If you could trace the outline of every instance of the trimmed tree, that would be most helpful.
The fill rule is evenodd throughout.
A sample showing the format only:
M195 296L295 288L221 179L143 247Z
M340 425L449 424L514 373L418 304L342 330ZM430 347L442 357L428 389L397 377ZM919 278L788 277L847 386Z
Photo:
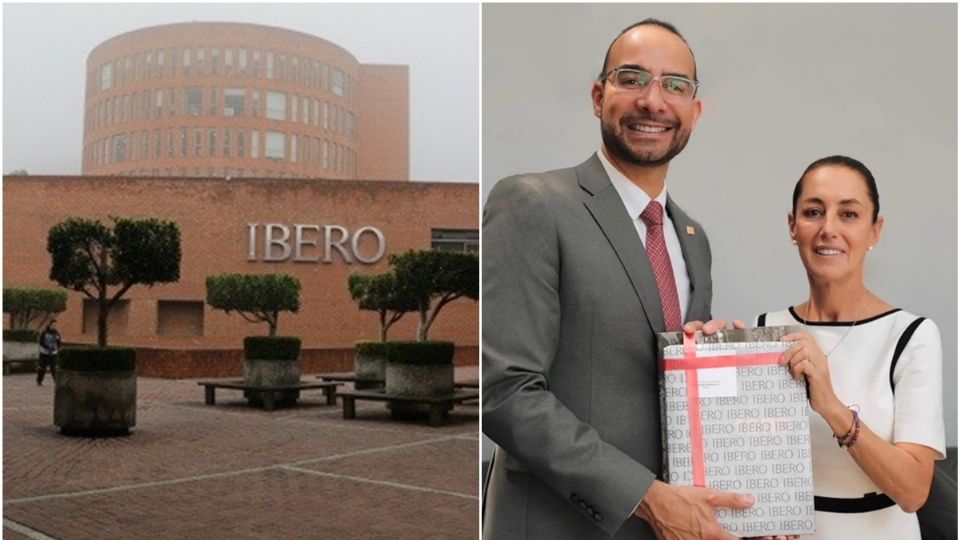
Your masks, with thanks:
M286 274L224 274L206 277L206 302L212 307L229 313L236 312L249 322L267 322L269 329L268 334L271 338L276 336L278 317L280 312L287 311L295 313L299 311L300 303L299 296L301 285L298 279Z
M414 300L419 317L416 340L422 342L427 340L427 333L443 307L462 297L477 301L479 294L479 260L475 254L429 250L416 251L411 250L399 255L391 253L389 260L394 269L396 280Z
M418 309L417 299L399 284L393 271L374 275L351 275L348 279L348 288L351 295L361 310L374 311L378 313L379 323L379 342L386 342L389 328L402 318L404 314Z
M108 339L107 321L109 312L130 288L138 284L149 286L178 281L180 276L181 245L179 229L174 222L167 220L115 218L113 229L96 220L81 218L70 218L51 228L48 234L47 249L53 259L49 278L68 289L80 292L97 302L97 338L99 347L106 347Z
M57 290L26 288L4 288L2 297L3 305L3 312L10 314L10 328L18 330L28 329L35 321L39 321L38 327L43 327L51 317L66 310L67 295L65 291Z

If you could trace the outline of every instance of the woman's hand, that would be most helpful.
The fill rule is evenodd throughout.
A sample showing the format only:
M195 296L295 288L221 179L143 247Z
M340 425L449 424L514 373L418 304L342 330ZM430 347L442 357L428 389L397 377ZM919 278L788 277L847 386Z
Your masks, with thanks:
M809 390L810 405L813 410L821 415L839 406L844 407L835 394L832 386L827 359L812 336L805 332L790 333L783 337L781 341L794 343L793 347L784 353L778 363L787 367L793 377L798 380L805 376Z

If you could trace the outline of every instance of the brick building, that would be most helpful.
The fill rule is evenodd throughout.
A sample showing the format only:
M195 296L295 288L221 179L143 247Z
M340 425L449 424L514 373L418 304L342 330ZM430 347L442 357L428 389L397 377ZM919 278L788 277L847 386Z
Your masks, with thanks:
M299 32L256 24L192 22L155 26L128 32L107 40L92 51L87 59L82 174L100 175L206 177L327 178L378 180L407 180L409 176L409 100L407 66L360 64L350 52L324 39Z
M138 347L138 371L144 375L183 377L239 375L242 337L266 334L267 328L205 306L205 278L218 273L289 273L301 280L301 312L280 314L278 334L302 337L304 350L301 359L305 371L352 369L353 341L377 338L378 315L360 311L347 293L348 275L386 271L386 254L415 249L478 250L478 185L409 182L409 102L407 66L361 65L348 51L323 39L303 33L254 24L189 22L144 28L113 37L92 50L87 61L82 176L3 177L3 286L57 288L48 278L51 259L45 248L48 229L68 217L96 218L108 223L111 216L169 219L179 224L182 241L181 277L178 283L131 289L109 315L109 344ZM430 338L456 342L458 364L478 364L478 306L468 299L448 305L431 330ZM67 311L59 317L59 328L67 342L96 343L96 305L80 293L70 292ZM409 314L390 331L390 339L413 339L417 314Z
M51 258L46 251L46 235L51 226L73 215L109 222L110 216L155 217L175 221L181 230L182 248L181 277L178 283L131 289L109 315L110 344L140 347L140 370L143 374L169 376L222 376L238 374L242 337L266 334L266 325L249 323L236 314L229 315L205 305L205 277L226 272L255 273L285 272L296 276L302 284L300 313L280 315L278 333L303 338L305 371L351 368L353 341L377 338L377 314L360 311L349 295L346 284L349 274L382 272L388 268L385 254L425 248L477 250L478 186L474 184L297 179L138 178L97 176L5 176L3 180L3 286L58 287L48 279ZM477 364L478 305L471 300L459 300L447 306L431 329L430 338L451 340L458 344L458 363ZM96 305L79 293L69 292L68 309L57 321L67 342L96 342ZM390 330L390 339L413 339L417 315L409 314Z

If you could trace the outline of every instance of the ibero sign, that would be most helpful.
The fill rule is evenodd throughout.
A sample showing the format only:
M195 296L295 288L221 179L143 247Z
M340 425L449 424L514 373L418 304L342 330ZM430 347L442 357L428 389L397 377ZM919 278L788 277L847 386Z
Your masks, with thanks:
M347 263L374 264L382 259L386 250L386 241L383 232L375 226L363 226L352 232L345 227L337 225L297 224L290 226L279 223L249 223L247 227L248 245L247 261L258 261L277 262L282 261L331 263L338 258Z

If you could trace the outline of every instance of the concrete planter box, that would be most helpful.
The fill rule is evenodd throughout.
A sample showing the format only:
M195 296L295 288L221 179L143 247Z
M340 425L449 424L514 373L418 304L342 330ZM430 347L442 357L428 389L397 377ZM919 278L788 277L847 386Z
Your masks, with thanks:
M16 367L16 371L34 371L38 365L39 355L39 344L35 342L11 341L3 341L3 374L11 373Z
M358 380L354 382L355 389L361 389L378 388L383 387L386 376L386 368L387 362L385 353L380 354L374 353L362 353L357 351L354 361L355 374Z
M3 358L9 360L33 360L35 361L39 359L39 344L35 342L7 341L3 341Z
M454 394L454 368L452 364L432 365L417 365L388 362L386 368L386 394L415 397L429 397L448 396Z
M130 429L136 425L137 379L135 371L78 371L59 369L56 376L54 402L54 424L60 428L61 433L92 436L103 436L128 434Z
M244 384L263 387L293 385L300 384L300 367L298 359L288 360L244 359ZM294 405L299 398L300 390L284 390L276 400L277 405ZM244 391L245 396L251 405L262 406L262 401L255 391Z
M386 394L414 397L431 397L450 396L454 394L454 369L452 364L438 365L413 365L388 362L386 369ZM390 402L386 406L391 412L391 418L402 420L418 420L430 413L430 406L423 404ZM452 409L454 405L450 404L446 410Z

